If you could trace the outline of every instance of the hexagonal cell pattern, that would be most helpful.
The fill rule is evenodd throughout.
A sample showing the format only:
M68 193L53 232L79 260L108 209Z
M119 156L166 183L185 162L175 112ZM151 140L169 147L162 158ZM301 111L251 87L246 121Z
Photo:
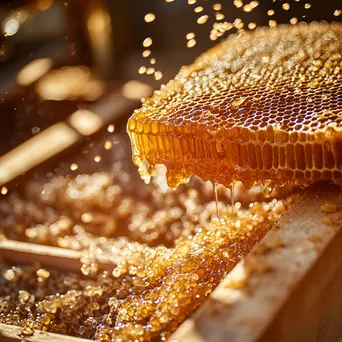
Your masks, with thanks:
M342 25L337 23L312 23L292 26L285 25L274 28L260 28L243 36L233 35L199 57L192 65L182 68L176 77L156 92L151 98L144 101L141 109L135 111L129 120L127 128L132 142L133 160L142 172L145 161L150 165L148 172L152 175L155 164L166 164L168 171L168 183L173 187L187 180L193 173L205 180L221 183L228 186L236 180L241 180L248 187L258 180L271 181L277 186L288 183L304 186L320 180L331 180L338 184L342 183Z

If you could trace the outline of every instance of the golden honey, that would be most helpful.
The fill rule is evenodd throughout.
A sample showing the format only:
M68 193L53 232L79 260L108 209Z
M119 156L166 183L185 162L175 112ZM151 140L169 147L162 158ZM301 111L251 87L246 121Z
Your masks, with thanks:
M133 160L147 181L149 177L144 168L153 176L154 165L164 164L168 171L168 184L172 187L187 181L194 173L202 178L228 186L238 179L248 187L260 180L280 186L287 183L303 186L322 180L331 180L337 184L342 184L342 130L341 101L342 25L337 23L302 23L294 26L280 26L272 28L258 28L254 32L230 37L198 58L192 65L182 68L177 76L148 99L144 101L141 109L135 111L128 123L127 129L132 142Z
M29 181L23 193L10 192L0 203L0 214L3 219L0 226L0 237L87 251L83 256L81 274L63 272L37 265L0 265L0 322L20 326L24 337L33 335L36 330L40 330L104 341L165 341L170 335L210 294L223 278L250 250L294 203L296 196L287 196L284 200L262 199L262 190L243 190L240 186L236 186L236 198L244 203L236 203L237 211L233 217L231 207L221 201L229 203L229 196L224 187L219 187L221 220L214 217L216 210L212 186L194 177L189 184L180 186L176 191L166 188L157 168L157 176L151 184L145 186L136 175L121 163L115 163L114 169L117 173L105 172L72 176L57 176ZM98 254L113 261L113 270L99 272L96 258ZM121 139L115 150L105 151L116 156L123 143ZM249 204L243 198L258 199L262 201ZM81 169L82 160L75 160ZM93 161L93 155L86 156Z

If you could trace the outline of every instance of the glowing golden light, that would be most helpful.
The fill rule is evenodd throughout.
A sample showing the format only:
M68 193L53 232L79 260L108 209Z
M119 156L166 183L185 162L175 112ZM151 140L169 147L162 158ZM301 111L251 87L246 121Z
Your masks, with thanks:
M45 11L49 9L53 3L53 0L38 0L36 3L36 5L37 9L41 11Z
M1 189L1 193L2 195L6 195L8 192L8 190L4 185Z
M103 125L103 120L97 115L91 111L86 109L80 109L78 110L72 114L68 120L71 126L83 135L88 136L98 131Z
M53 64L53 63L52 59L48 58L40 58L42 59L37 59L27 64L17 75L17 81L19 85L24 86L28 86L33 83L39 79L44 75L52 68Z
M65 123L57 123L33 137L0 158L0 186L12 180L16 177L24 173L74 144L79 137L77 133Z
M5 36L11 36L15 35L18 31L20 27L20 23L18 19L13 17L12 17L5 19L5 20L2 25L2 31Z
M150 96L152 92L152 87L146 84L135 80L132 80L127 82L122 86L121 91L122 95L127 98L129 99L136 100L141 100L142 98Z
M107 127L107 131L110 133L113 133L115 129L115 126L112 124L111 124Z

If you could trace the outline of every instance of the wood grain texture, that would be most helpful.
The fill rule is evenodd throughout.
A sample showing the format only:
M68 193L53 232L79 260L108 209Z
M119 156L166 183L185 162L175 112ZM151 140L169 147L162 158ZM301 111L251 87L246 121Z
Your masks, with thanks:
M0 260L1 260L17 264L30 264L39 263L42 265L58 269L65 271L80 272L82 264L81 262L82 252L63 248L35 244L10 240L0 241ZM112 271L116 265L115 261L99 258L97 260L99 269Z
M237 265L234 269L215 290L207 301L189 320L185 321L169 340L183 342L221 342L225 341L236 342L269 341L299 342L314 341L320 342L331 341L338 341L342 334L342 205L341 188L323 183L311 187L296 204L249 254L244 261ZM329 209L333 209L336 205L336 212L328 213ZM333 205L325 208L326 203Z
M36 330L32 336L23 336L22 333L23 328L19 327L2 324L0 324L0 341L3 342L26 341L31 342L85 342L90 340L56 334L45 332L37 331Z

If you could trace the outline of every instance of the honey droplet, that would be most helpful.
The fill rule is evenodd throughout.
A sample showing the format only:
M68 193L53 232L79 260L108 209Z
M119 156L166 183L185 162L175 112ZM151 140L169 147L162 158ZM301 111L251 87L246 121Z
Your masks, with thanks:
M194 39L192 39L187 42L187 47L190 48L194 47L196 44L196 40Z
M139 68L138 72L139 74L143 74L146 73L147 69L145 66L143 66Z
M199 6L195 8L194 11L195 13L199 13L203 11L205 9L201 6Z
M147 75L152 75L155 71L156 70L152 67L149 67L146 72Z
M255 22L252 22L248 24L248 28L251 30L255 29L257 25L256 24Z
M277 21L273 20L270 20L269 22L269 26L272 27L276 27L277 25Z
M195 33L191 32L187 34L186 37L187 40L191 40L191 39L195 38Z
M8 190L4 185L1 189L1 193L2 195L6 195L8 192Z
M99 162L100 162L102 158L100 157L102 156L98 155L94 157L94 161L98 163Z
M78 164L74 163L73 162L70 166L70 170L73 171L77 170L78 168Z
M200 24L205 24L207 21L209 17L207 16L209 15L205 15L201 16L201 17L197 19L197 23Z
M147 47L151 46L153 42L152 38L148 37L143 41L143 46L147 48Z
M107 150L110 150L112 147L112 142L107 140L104 144L104 148Z
M150 60L150 64L154 65L156 63L156 59L155 58L151 58Z
M115 126L112 124L111 124L107 127L107 131L110 133L113 133L115 129Z
M282 6L283 10L289 10L290 8L290 4L288 3L284 3Z
M241 8L243 6L243 2L240 0L234 0L234 2L233 2L236 8Z
M311 4L310 3L306 3L304 6L305 9L310 9L311 8Z
M144 50L142 54L143 57L145 58L149 56L150 56L151 52L151 50Z
M188 0L188 4L191 5L195 4L196 2L196 0Z
M153 13L149 13L147 14L146 14L144 18L145 22L149 23L154 21L155 19L155 15Z
M290 19L290 23L293 25L295 25L298 21L299 20L295 17L294 17Z
M217 3L213 5L213 9L216 11L220 11L222 9L222 5L219 3Z
M163 75L161 71L156 71L154 75L155 79L158 80L162 79L163 77Z
M340 9L336 9L334 12L334 16L340 16L342 14L342 10Z
M267 14L269 16L273 16L275 13L276 12L272 9L268 11Z

